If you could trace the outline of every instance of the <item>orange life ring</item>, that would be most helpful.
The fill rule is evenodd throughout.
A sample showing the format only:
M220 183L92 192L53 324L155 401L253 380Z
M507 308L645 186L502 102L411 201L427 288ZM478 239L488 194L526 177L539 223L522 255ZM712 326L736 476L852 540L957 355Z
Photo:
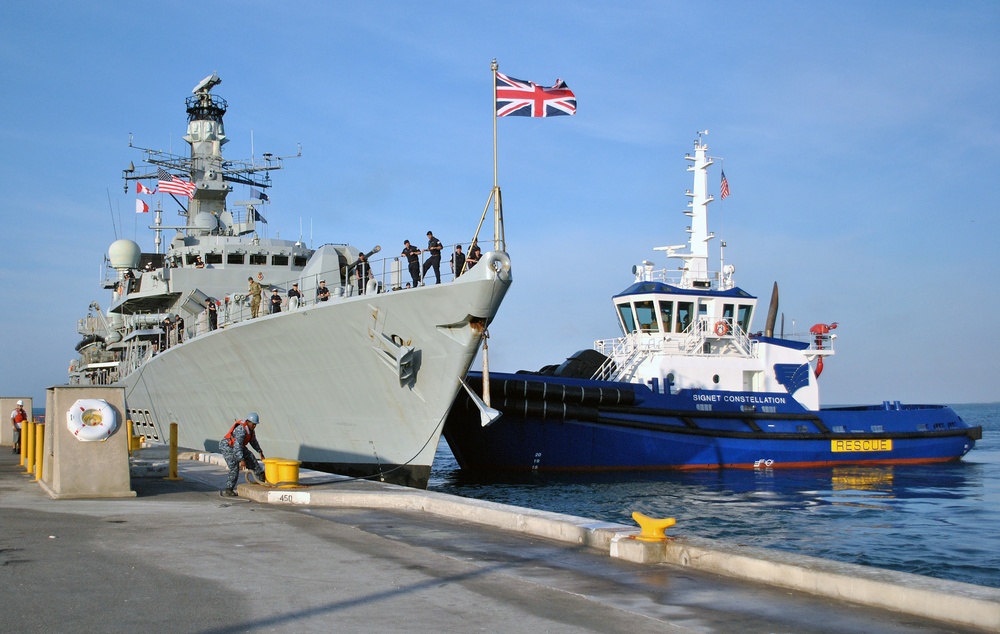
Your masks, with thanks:
M722 319L715 324L714 329L716 335L721 337L727 335L729 332L729 326L727 322Z

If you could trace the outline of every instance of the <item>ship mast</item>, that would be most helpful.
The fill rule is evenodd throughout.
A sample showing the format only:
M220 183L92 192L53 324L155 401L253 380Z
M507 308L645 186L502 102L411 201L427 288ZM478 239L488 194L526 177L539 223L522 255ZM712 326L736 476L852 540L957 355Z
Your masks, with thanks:
M693 172L693 189L686 191L686 196L690 199L683 213L690 218L690 224L687 228L689 253L677 253L684 245L660 247L654 249L665 251L668 258L678 258L683 261L680 288L711 288L711 279L708 269L709 254L708 243L715 237L713 233L708 231L708 205L714 201L714 197L708 194L708 169L713 163L712 158L707 156L707 146L703 141L703 136L707 134L707 130L699 133L694 143L695 155L686 154L685 159L693 163L687 167L688 172Z
M249 161L223 160L222 146L228 142L223 121L228 105L225 99L210 92L222 81L215 73L200 81L185 102L188 119L187 131L183 138L191 147L190 157L184 157L166 152L138 147L145 153L145 162L195 184L195 189L185 210L183 201L174 197L182 208L186 221L183 226L168 226L158 223L150 229L156 230L159 245L159 232L166 229L184 230L193 235L203 235L215 233L252 233L255 229L255 216L252 209L261 200L237 201L233 204L247 206L247 216L244 222L232 224L232 216L226 214L226 197L232 190L231 183L243 184L263 190L271 186L269 171L283 169L282 157L265 152L262 165L253 158ZM160 180L160 170L139 174L131 164L123 173L126 194L129 190L128 180ZM297 154L292 156L301 156L301 146Z

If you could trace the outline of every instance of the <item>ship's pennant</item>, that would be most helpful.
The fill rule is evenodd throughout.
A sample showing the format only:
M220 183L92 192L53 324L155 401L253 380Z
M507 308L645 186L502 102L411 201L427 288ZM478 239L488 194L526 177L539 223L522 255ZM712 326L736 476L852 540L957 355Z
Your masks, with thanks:
M790 395L794 395L797 390L809 384L810 365L805 363L800 365L796 364L774 364L774 370L776 379L787 391Z
M496 113L497 117L512 116L545 117L551 116L572 115L576 113L576 96L560 78L552 88L545 88L533 82L512 78L496 72Z

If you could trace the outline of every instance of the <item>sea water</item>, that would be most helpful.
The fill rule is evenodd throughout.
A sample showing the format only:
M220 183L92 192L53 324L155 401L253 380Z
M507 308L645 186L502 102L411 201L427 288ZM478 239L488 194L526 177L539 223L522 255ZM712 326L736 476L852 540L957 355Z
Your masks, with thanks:
M444 440L439 447L428 488L450 494L632 525L631 513L637 510L654 517L676 517L677 523L667 534L703 537L975 584L1000 588L1000 403L953 406L966 422L983 426L983 437L961 462L929 465L835 467L811 469L678 471L638 475L609 474L580 476L527 475L490 482L465 478Z

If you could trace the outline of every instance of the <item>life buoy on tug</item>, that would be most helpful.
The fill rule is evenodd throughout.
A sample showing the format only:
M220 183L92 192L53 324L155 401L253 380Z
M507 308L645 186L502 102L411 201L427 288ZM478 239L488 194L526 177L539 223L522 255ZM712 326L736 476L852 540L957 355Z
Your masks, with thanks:
M118 426L116 412L107 401L96 399L78 399L70 408L67 413L67 428L77 439L84 442L103 441L115 432Z
M729 324L725 320L721 320L716 323L714 327L714 331L717 336L726 336L729 332Z

